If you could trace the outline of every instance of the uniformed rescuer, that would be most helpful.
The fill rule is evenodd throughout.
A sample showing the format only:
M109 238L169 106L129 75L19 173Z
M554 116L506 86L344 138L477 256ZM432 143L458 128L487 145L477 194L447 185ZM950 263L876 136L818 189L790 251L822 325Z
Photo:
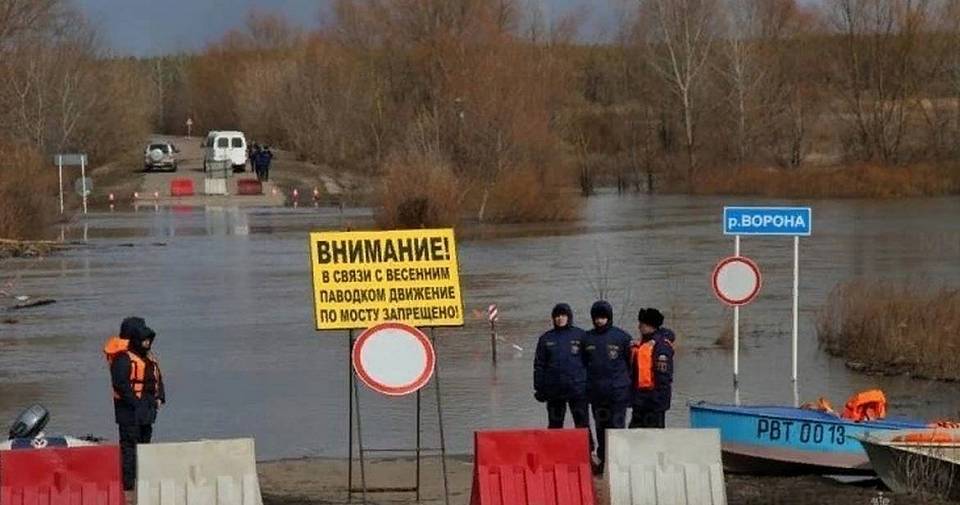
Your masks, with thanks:
M660 311L654 308L640 309L638 314L640 341L635 343L632 350L633 372L632 413L629 428L665 428L665 415L671 406L672 387L674 367L674 333L663 326L664 316Z
M631 336L613 324L613 308L607 301L596 301L591 308L591 316L594 328L587 332L583 351L588 377L587 392L596 427L598 465L594 467L595 473L602 474L605 463L605 429L621 429L625 427L626 410L630 402L630 388L631 384L630 365Z
M539 337L534 363L534 395L537 401L546 403L548 419L548 428L555 429L563 428L566 412L569 407L575 427L589 429L588 403L586 398L587 372L582 356L582 351L585 332L574 325L572 308L564 303L559 303L553 309L551 315L553 328Z
M155 332L145 325L145 321L138 317L130 317L123 320L119 336L110 338L105 346L104 350L110 369L114 403L115 419L119 427L124 489L132 491L136 478L136 445L150 443L159 407L167 401L159 365L150 350L156 338Z

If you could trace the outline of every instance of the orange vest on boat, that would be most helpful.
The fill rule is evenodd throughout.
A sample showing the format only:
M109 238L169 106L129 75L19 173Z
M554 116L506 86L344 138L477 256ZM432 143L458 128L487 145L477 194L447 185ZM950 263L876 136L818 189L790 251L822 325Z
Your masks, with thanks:
M129 341L116 336L109 338L104 347L104 351L108 365L111 365L118 355L122 353L126 353L131 361L131 366L129 380L135 396L138 400L142 398L145 385L146 373L147 364L145 360L129 350ZM153 371L154 383L158 384L160 380L159 373L159 367L154 363ZM121 399L120 394L114 389L113 394L114 399Z
M960 434L954 434L953 432L940 430L927 431L915 432L896 436L892 438L892 442L917 443L954 444L960 442Z
M632 356L635 369L635 381L634 386L637 390L644 391L654 390L656 383L654 371L655 367L655 359L654 354L656 342L653 338L641 344L632 348ZM667 339L663 339L664 342L672 347L672 343Z
M884 393L878 389L874 389L856 393L849 398L842 414L843 418L852 420L856 422L880 419L886 417L886 399Z
M833 408L831 404L827 399L823 397L819 397L816 402L809 402L802 405L801 404L801 408L811 410L813 410L836 415L836 413Z

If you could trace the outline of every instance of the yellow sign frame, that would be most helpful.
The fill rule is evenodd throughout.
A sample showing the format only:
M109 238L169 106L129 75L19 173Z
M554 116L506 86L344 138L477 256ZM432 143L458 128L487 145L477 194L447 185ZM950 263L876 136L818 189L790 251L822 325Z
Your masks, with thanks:
M336 232L311 232L309 238L316 330L362 329L386 322L401 322L412 326L429 327L464 326L464 310L454 229L420 229L414 230Z

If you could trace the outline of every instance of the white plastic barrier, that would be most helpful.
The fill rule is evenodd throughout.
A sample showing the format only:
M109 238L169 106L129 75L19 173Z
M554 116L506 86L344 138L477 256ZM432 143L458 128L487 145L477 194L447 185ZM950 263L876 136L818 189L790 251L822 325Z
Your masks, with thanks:
M607 430L607 444L608 452L607 475L610 491L611 505L726 505L726 497L722 463L719 431L715 429L635 429L631 430Z
M227 193L226 179L206 178L204 180L204 193L207 195L226 195Z
M254 439L238 439L234 440L209 440L194 442L140 445L137 449L137 505L262 505L257 473L254 443Z

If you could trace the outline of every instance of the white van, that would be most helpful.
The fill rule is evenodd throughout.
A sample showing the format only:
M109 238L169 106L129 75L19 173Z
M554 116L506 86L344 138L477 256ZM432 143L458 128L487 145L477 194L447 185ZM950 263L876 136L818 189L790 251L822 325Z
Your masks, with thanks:
M229 160L234 171L245 171L247 160L247 145L244 134L238 131L210 131L203 146L204 150L204 171L207 171L207 166L209 162L220 162Z

